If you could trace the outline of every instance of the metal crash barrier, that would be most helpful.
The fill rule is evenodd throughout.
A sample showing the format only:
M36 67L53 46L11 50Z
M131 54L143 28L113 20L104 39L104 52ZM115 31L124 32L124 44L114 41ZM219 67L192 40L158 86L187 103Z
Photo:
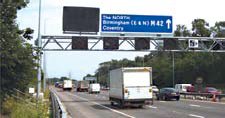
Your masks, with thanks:
M53 118L67 118L67 113L60 100L56 94L51 91L51 98L52 106Z
M219 95L208 93L198 93L188 92L187 92L180 93L181 97L182 95L184 99L190 99L188 98L194 99L209 100L211 99L212 101L216 101L220 102L222 98L225 98L225 94L217 94ZM218 100L213 100L216 99Z

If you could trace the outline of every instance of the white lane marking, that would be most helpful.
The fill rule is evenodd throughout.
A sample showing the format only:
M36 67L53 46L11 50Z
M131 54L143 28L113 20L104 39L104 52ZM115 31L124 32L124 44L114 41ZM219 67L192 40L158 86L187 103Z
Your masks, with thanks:
M193 104L189 104L189 106L196 107L202 107L199 105Z
M75 95L74 95L70 93L72 95L79 98L80 99L84 100L93 104L98 105L113 112L120 114L129 118L135 118L135 117L124 113L116 110L114 109L110 109L112 108L107 107L96 102L92 102L85 98Z
M212 107L206 107L194 104L189 104L189 106L195 107L199 107L203 108L212 109Z
M157 107L155 106L150 106L148 105L147 107L155 109L157 109Z
M91 102L93 103L100 106L105 108L114 112L125 116L131 118L135 118L135 117L124 113L116 110L115 109L111 109L111 108L105 106L95 102Z
M189 114L189 116L199 118L206 118L203 116L201 116L193 114Z

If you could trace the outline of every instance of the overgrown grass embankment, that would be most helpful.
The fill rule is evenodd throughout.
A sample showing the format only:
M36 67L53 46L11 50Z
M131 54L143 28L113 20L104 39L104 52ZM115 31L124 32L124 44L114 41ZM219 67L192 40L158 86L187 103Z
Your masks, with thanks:
M49 118L51 115L49 111L50 106L49 95L49 90L45 90L47 91L44 94L44 98L43 100L39 100L37 101L33 99L30 99L23 97L12 96L8 97L4 100L3 107L3 113L11 118Z

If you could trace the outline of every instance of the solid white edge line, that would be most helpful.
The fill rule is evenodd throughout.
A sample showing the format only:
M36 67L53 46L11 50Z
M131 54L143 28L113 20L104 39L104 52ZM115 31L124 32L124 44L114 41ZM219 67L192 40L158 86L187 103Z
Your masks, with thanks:
M117 113L130 118L135 118L135 117L124 113L116 110L114 109L110 109L112 108L107 107L96 102L91 102L87 99L76 95L70 94L72 95L86 101L96 105L98 105L113 112Z
M201 116L193 114L189 114L189 116L199 118L206 118L203 116Z

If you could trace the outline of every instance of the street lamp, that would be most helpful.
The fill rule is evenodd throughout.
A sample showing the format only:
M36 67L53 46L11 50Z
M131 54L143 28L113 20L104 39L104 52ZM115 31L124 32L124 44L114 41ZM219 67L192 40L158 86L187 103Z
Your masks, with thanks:
M172 61L173 71L173 87L175 87L175 74L174 69L175 71L174 67L175 69L174 56L174 51L172 51L172 59L173 57Z
M42 48L41 35L40 31L41 27L40 28L41 24L40 26L41 20L41 0L39 0L39 12L38 27L38 48L41 50L39 51L38 52L39 59L38 62L39 65L37 75L38 81L37 92L37 96L36 96L38 100L41 90L41 53L42 49L40 48Z

